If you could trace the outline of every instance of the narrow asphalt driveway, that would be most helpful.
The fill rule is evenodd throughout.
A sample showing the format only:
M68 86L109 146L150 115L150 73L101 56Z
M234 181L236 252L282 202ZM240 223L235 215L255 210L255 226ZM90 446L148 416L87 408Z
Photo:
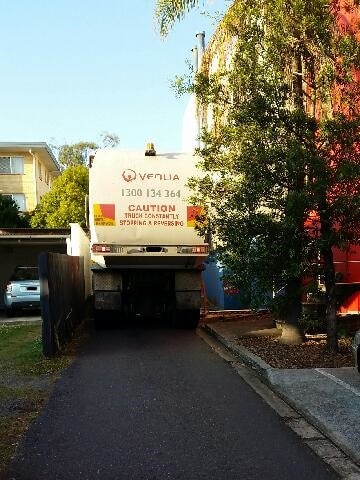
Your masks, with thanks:
M85 479L120 480L240 480L264 479L269 480L336 479L336 475L287 427L270 407L245 384L232 368L219 357L193 332L141 327L132 329L100 331L94 334L77 359L57 383L49 403L32 426L19 449L6 478L20 480L81 480Z

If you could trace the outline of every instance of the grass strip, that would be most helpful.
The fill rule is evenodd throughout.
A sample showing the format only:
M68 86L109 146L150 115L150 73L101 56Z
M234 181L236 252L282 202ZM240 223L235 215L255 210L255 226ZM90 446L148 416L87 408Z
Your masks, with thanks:
M84 329L79 329L72 342L62 355L51 359L45 358L42 353L41 332L41 325L17 325L5 324L0 326L0 476L10 461L22 436L26 431L31 423L37 416L49 397L54 382L71 362L76 354L77 347L84 337Z

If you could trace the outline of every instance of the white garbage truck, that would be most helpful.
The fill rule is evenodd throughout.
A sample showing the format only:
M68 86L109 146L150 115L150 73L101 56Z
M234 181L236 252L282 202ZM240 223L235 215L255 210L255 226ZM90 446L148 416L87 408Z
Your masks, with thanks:
M89 160L89 221L95 322L100 325L111 312L119 322L137 317L159 317L168 318L174 326L195 328L199 322L202 297L202 279L201 275L208 252L208 245L195 229L195 222L203 212L202 206L189 203L190 192L187 185L189 178L200 174L195 165L198 160L194 155L171 153L156 154L153 144L149 144L145 151L130 151L115 149L99 149Z

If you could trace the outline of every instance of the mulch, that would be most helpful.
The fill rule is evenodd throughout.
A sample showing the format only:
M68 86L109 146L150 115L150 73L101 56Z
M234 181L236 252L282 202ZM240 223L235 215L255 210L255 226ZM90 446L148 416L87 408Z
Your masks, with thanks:
M354 367L354 362L351 350L351 338L343 338L339 339L339 351L335 354L328 352L326 348L326 338L323 334L317 336L309 336L301 345L286 345L280 342L279 338L269 337L241 337L237 339L238 343L261 358L272 367L277 368L287 368L291 369L300 368L325 368Z
M275 326L275 321L272 315L265 310L256 312L249 310L244 310L240 311L220 311L210 312L205 315L203 321L207 323L220 322L225 325L229 322L233 322L243 326L242 328L243 332L239 332L236 342L259 357L272 367L277 368L289 369L314 368L331 368L354 367L354 361L351 349L351 337L340 338L338 342L338 353L334 354L329 352L326 345L326 335L322 334L306 335L303 343L299 345L286 345L281 342L278 335L267 336L264 332L256 337L256 330L268 329Z

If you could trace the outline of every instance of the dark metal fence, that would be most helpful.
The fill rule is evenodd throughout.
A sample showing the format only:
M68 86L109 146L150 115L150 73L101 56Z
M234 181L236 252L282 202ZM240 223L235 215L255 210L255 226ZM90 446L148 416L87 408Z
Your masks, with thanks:
M41 289L42 333L43 352L45 356L49 357L53 356L62 349L72 336L75 329L82 319L85 306L84 289L84 280L83 261L82 257L78 257L55 253L47 253L40 254L39 259L39 269Z

